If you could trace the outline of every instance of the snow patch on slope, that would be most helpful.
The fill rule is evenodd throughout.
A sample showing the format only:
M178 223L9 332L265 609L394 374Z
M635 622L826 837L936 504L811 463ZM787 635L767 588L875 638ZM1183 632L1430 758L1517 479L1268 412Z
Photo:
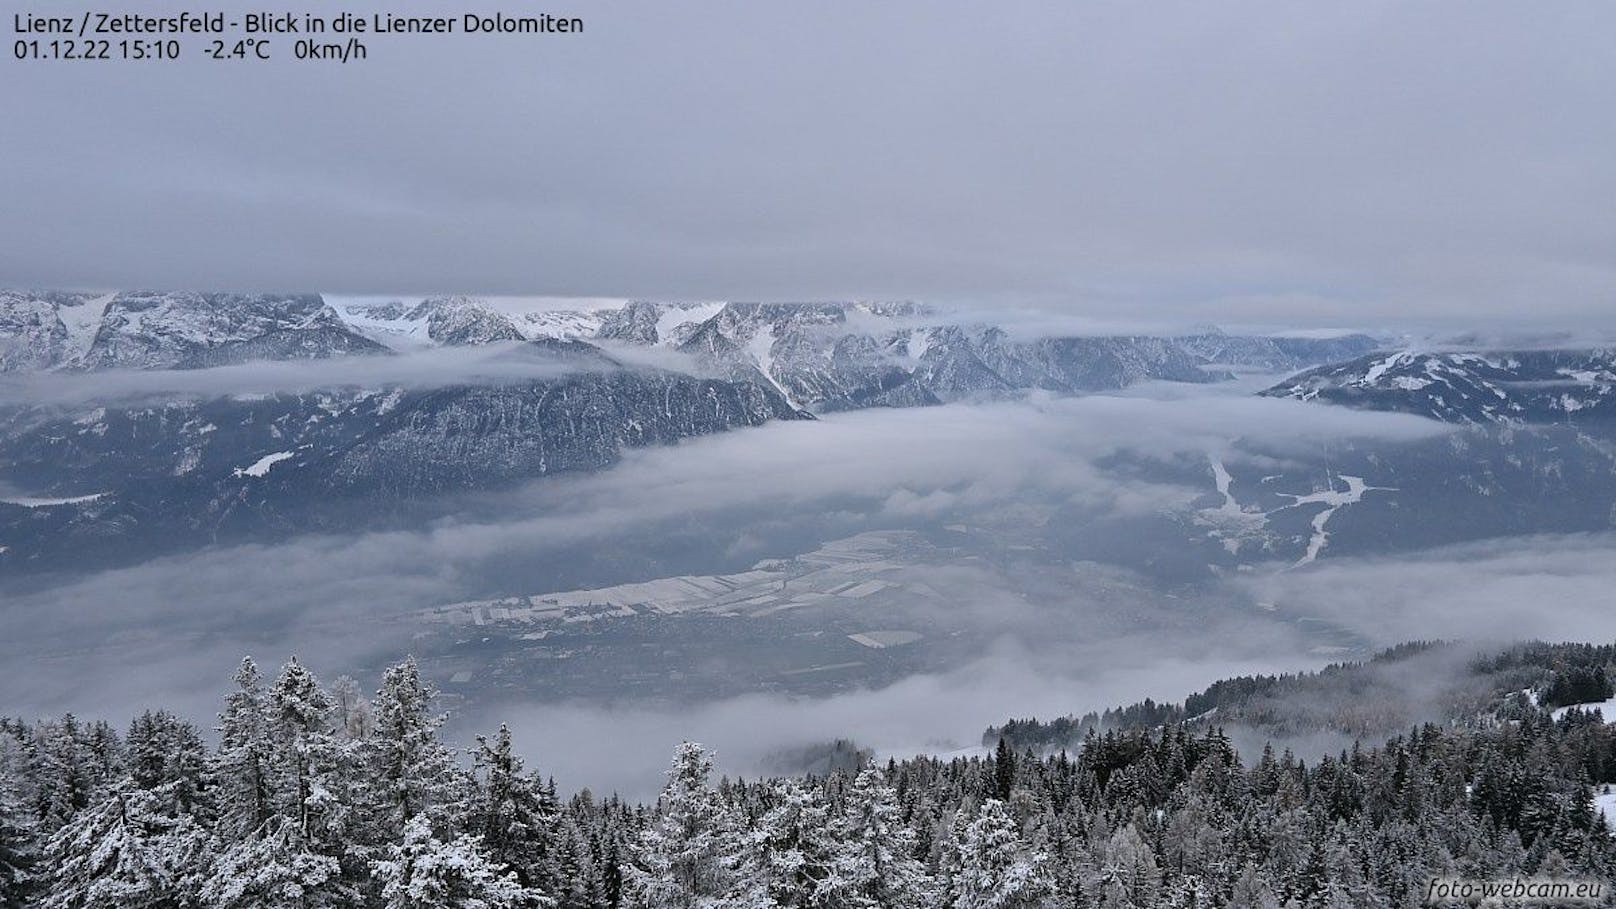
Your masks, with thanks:
M1341 507L1359 502L1367 491L1397 491L1393 488L1369 486L1362 477L1340 475L1339 479L1346 482L1348 488L1343 491L1332 489L1317 491L1308 495L1280 494L1293 500L1292 504L1284 507L1297 507L1308 504L1323 504L1328 506L1311 520L1313 530L1306 552L1294 567L1298 567L1315 561L1327 545L1329 535L1326 527L1330 519Z
M700 324L715 316L727 305L723 302L719 301L685 306L661 306L656 325L657 343L666 346L678 343L678 329L685 325Z
M293 457L295 452L287 451L268 454L260 458L252 464L244 468L236 468L233 472L235 476L264 477L275 464Z
M1212 536L1219 539L1224 549L1232 555L1237 554L1243 543L1260 535L1267 523L1267 515L1260 511L1248 511L1240 505L1231 492L1232 477L1223 462L1215 457L1209 457L1215 485L1223 501L1217 508L1200 509L1196 517L1198 523L1212 528Z
M1585 711L1599 710L1608 722L1616 721L1616 697L1599 702L1591 702L1560 707L1552 711L1552 718L1558 721L1570 711L1574 709Z
M0 502L32 508L36 508L86 503L100 499L106 493L95 493L87 495L70 497L16 497L0 498Z
M58 317L62 322L68 333L68 344L74 358L81 357L87 353L97 334L107 307L118 294L109 293L102 296L90 299L76 306L65 306L58 310Z

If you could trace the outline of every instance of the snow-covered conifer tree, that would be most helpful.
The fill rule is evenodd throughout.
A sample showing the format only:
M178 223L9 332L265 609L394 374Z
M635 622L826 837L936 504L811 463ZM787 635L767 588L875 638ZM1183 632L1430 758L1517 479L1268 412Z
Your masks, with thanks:
M817 791L805 787L794 779L772 782L768 797L773 806L758 819L750 837L751 852L740 869L740 876L754 897L770 907L810 907L842 905L853 895L853 886L842 878L843 864L827 807Z
M366 780L378 830L396 836L411 819L426 813L438 827L446 830L466 791L464 775L455 762L453 752L438 740L437 733L445 718L432 711L436 691L421 679L414 657L386 669L381 687L373 703L374 730L363 746L366 759Z
M559 875L554 863L558 807L543 785L523 771L523 760L514 751L509 728L502 724L492 743L480 735L473 755L477 789L466 823L468 829L482 838L483 846L493 860L512 869L522 884L550 889L556 884Z
M210 909L349 909L363 905L357 888L345 881L338 857L313 850L295 823L285 817L275 816L247 838L229 845L220 856L202 888L203 903Z
M212 774L216 785L219 814L217 832L228 841L243 839L259 829L272 816L271 744L267 727L266 706L261 677L254 661L249 657L244 659L234 678L235 689L226 697L224 709L220 712L220 742L212 763Z
M739 836L725 806L708 783L713 763L700 744L685 742L677 748L662 794L657 816L633 844L632 861L625 869L625 901L636 909L694 909L720 906L736 889L735 850Z
M127 782L81 812L52 836L46 845L40 874L45 886L39 905L43 909L138 909L181 905L193 876L187 862L197 855L188 843L197 834L188 817L173 818L162 813L158 797Z
M984 801L955 843L957 863L946 884L947 905L953 909L1016 909L1043 905L1050 889L1045 855L1027 850L1019 840L1016 823L997 798Z
M388 849L386 857L375 864L375 874L382 886L381 894L385 909L549 909L554 901L519 883L513 874L488 858L475 837L463 834L447 841L437 839L426 816L416 816L405 825L401 841Z
M855 779L848 793L846 811L836 820L838 847L837 878L852 896L847 904L875 909L910 909L928 905L933 885L923 863L915 858L916 838L914 831L902 822L895 792L874 768L865 768Z
M31 872L35 862L35 826L24 805L11 754L0 754L0 909L16 909L22 905L33 878Z

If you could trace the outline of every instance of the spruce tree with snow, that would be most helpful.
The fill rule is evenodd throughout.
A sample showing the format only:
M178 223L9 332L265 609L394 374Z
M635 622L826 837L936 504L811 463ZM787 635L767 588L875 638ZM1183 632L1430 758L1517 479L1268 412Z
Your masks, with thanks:
M1212 872L1225 858L1227 851L1224 833L1212 823L1214 809L1200 793L1192 792L1179 807L1168 816L1165 829L1161 835L1161 850L1166 863L1181 875L1202 875Z
M0 761L0 909L17 909L22 906L30 888L35 860L34 825L24 806L11 756L8 752Z
M1017 825L998 799L984 801L955 843L957 862L946 883L946 898L949 909L1017 909L1047 905L1051 887L1044 854L1027 850L1019 840Z
M215 773L220 793L220 830L226 841L215 870L203 889L207 904L218 909L247 909L260 906L294 909L333 909L360 905L360 890L354 878L364 870L348 853L346 795L352 768L333 733L330 700L317 681L294 657L285 665L267 695L263 692L256 666L245 661L221 717L221 745ZM344 858L352 865L345 873Z
M1325 906L1329 909L1380 909L1388 905L1384 898L1371 884L1364 875L1358 846L1344 821L1338 821L1328 845L1323 852L1325 875Z
M632 848L632 861L625 869L625 903L637 909L711 909L725 904L739 884L735 872L737 831L728 810L709 784L712 762L700 744L686 742L677 747L654 819L640 834Z
M603 813L593 846L594 854L598 856L598 879L594 888L599 897L595 905L616 908L624 903L625 881L624 869L628 850L619 818L609 811Z
M160 810L160 799L130 783L124 783L55 832L46 845L41 875L46 885L40 904L41 909L152 909L185 904L195 871L187 863L199 854L190 844L198 834L187 817L169 817Z
M1015 779L1016 758L1014 750L1006 738L1001 737L996 747L994 761L993 791L991 796L1003 802L1010 801Z
M282 816L274 816L246 838L228 846L220 856L202 888L202 903L210 909L355 909L363 905L359 889L345 881L339 858L313 849L294 821Z
M539 886L548 892L555 889L561 876L555 860L559 808L545 786L523 772L523 759L515 753L509 728L502 724L492 743L485 737L479 736L473 758L476 792L466 823L468 829L481 837L483 845L493 860L512 869L523 886Z
M838 853L836 875L849 894L846 904L871 909L917 909L928 904L934 886L922 862L915 858L917 844L914 830L903 822L895 791L886 784L877 770L866 767L855 779L848 793L845 811L836 822L836 835L841 847Z
M34 787L35 813L43 832L49 833L59 829L90 804L94 786L90 771L91 763L85 747L83 731L75 716L70 712L57 721L48 723L36 734L35 783Z
M332 722L332 703L315 678L294 656L284 666L269 693L266 716L270 739L275 811L295 824L300 836L307 841L332 826L334 813L340 813L333 790L341 786L335 779L341 769L340 748L335 738Z
M266 705L260 673L250 656L242 660L234 679L234 689L226 696L224 708L219 715L220 744L214 755L211 772L215 783L219 817L216 831L227 841L243 840L260 829L271 817L273 792L271 743L267 727Z
M1122 909L1126 907L1143 907L1155 905L1161 885L1161 873L1155 852L1133 824L1129 823L1115 830L1108 838L1097 856L1099 860L1097 885L1093 888L1101 894L1103 906L1107 909Z
M110 789L117 785L125 775L125 758L123 742L111 724L104 720L97 720L85 726L83 749L92 793Z
M165 710L148 711L132 720L126 741L128 775L136 786L149 791L164 790L174 798L173 810L192 814L202 808L206 788L207 750L195 726Z
M519 883L514 874L487 857L476 837L463 834L446 842L434 836L432 823L423 815L411 819L405 826L401 841L388 849L386 857L375 864L375 874L382 887L381 896L385 909L551 909L555 901Z
M376 829L396 835L416 816L426 814L438 829L446 831L453 819L449 817L467 794L462 770L456 765L453 752L436 737L445 717L432 712L436 689L421 680L416 660L412 657L385 670L382 683L373 703L374 731L363 744L366 780Z
M1234 885L1228 905L1228 909L1280 909L1280 904L1271 887L1253 865L1248 864Z
M593 909L605 903L602 881L590 840L571 817L562 817L554 836L554 859L553 890L546 891L555 899L558 909Z
M750 853L740 869L740 878L750 892L746 896L770 906L800 908L849 905L855 892L851 881L841 876L845 865L826 804L816 789L806 788L795 780L787 779L770 784L766 795L773 806L758 819L749 837Z

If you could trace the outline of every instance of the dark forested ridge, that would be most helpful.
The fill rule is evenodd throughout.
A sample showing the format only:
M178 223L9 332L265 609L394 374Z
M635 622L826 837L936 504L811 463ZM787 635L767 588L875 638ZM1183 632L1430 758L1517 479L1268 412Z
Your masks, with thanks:
M1079 747L1092 732L1151 729L1174 722L1199 727L1250 728L1270 739L1329 732L1365 739L1381 739L1427 721L1460 722L1514 715L1523 700L1546 709L1604 701L1616 693L1616 645L1528 642L1483 655L1453 643L1422 641L1397 645L1362 661L1333 664L1315 672L1246 676L1223 679L1177 703L1159 703L1149 699L1128 706L1050 719L1013 719L985 731L982 742L989 747L1006 738L1014 747L1044 753Z
M566 800L518 758L504 728L460 756L439 740L433 691L410 661L390 668L373 698L344 676L326 687L294 659L268 682L246 660L220 710L215 747L193 725L167 712L144 712L124 730L73 718L0 722L0 906L79 907L768 907L1385 907L1418 905L1432 876L1610 878L1616 871L1616 845L1593 803L1594 786L1616 780L1616 735L1597 713L1572 709L1555 719L1531 697L1505 698L1494 713L1444 725L1428 724L1312 762L1270 748L1244 761L1220 728L1137 709L1142 728L1089 733L1081 748L1040 757L1003 739L990 756L945 760L923 757L799 778L715 780L710 756L694 743L678 747L657 805L635 805L582 792ZM1491 679L1535 674L1544 691L1571 675L1582 685L1613 656L1612 648L1527 645L1467 665ZM1293 683L1230 680L1222 692ZM1338 667L1309 679L1354 679L1355 667Z

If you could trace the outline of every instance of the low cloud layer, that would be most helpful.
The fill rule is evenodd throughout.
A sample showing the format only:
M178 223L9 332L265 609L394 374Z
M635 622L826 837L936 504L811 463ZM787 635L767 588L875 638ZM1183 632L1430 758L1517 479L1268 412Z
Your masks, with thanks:
M662 781L659 773L679 741L699 741L717 751L718 770L731 775L757 776L766 773L777 752L847 738L876 751L878 758L979 751L982 731L1013 716L1051 717L1133 703L1146 698L1176 702L1218 679L1234 675L1318 667L1320 660L1297 653L1278 657L1253 647L1188 647L1189 642L1136 639L1099 642L1079 652L1067 651L1068 662L1060 668L1029 657L1018 645L1008 643L984 658L944 674L917 676L878 690L864 690L822 699L794 699L760 695L721 700L679 712L629 705L614 707L579 703L498 705L494 710L474 711L457 722L471 729L507 722L531 762L567 789L589 786L597 792L617 791L631 798L653 798ZM1138 656L1149 649L1155 654L1148 662Z
M1280 573L1247 584L1257 596L1292 614L1314 616L1349 627L1381 645L1416 639L1510 641L1522 639L1616 641L1616 603L1610 591L1616 590L1616 534L1517 537L1442 548L1398 558L1329 560L1306 572Z
M670 350L609 345L609 353L595 361L566 356L532 344L513 342L476 346L419 349L400 354L381 354L306 360L256 361L237 365L181 370L121 370L26 372L0 374L0 398L8 404L119 406L191 398L309 392L345 388L373 389L396 386L420 389L466 384L494 384L549 380L588 369L667 369L701 375L704 370L691 358Z
M1431 438L1452 429L1410 416L1332 408L1251 396L1264 378L1209 385L1148 384L1113 394L829 415L823 421L775 424L629 453L610 471L545 479L493 497L473 496L432 526L391 532L301 537L281 543L220 548L82 576L9 585L0 624L0 667L12 680L0 712L30 715L68 710L120 720L139 708L162 703L206 722L243 652L272 665L294 653L326 677L367 672L414 649L419 626L398 619L406 612L470 598L645 579L621 554L684 537L705 554L683 570L723 571L813 548L821 540L878 528L935 526L1019 508L1060 507L1099 517L1146 516L1183 507L1206 492L1210 478L1178 485L1118 470L1137 459L1263 458L1262 464L1315 463L1323 448L1346 439L1393 444ZM508 720L533 763L563 784L648 796L671 744L692 737L716 746L726 772L756 774L776 751L845 736L890 754L971 748L985 725L1016 715L1053 716L1153 698L1175 700L1229 674L1312 668L1332 658L1296 619L1316 619L1377 646L1414 638L1502 640L1524 636L1593 640L1616 637L1605 594L1616 582L1607 566L1611 537L1517 539L1378 560L1338 559L1210 584L1183 600L1120 568L1083 586L1071 574L1017 577L995 565L953 564L925 580L965 594L977 615L948 617L984 643L954 667L815 699L760 694L673 705L618 698L552 698L539 691L458 704L451 732L460 741ZM320 364L326 370L412 369L411 380L438 382L497 351ZM248 369L207 371L210 379L263 388L294 376ZM626 576L565 574L567 562L598 553Z
M403 613L465 599L644 579L624 556L685 541L696 556L673 562L683 571L737 570L760 558L795 555L829 539L872 529L931 526L1015 507L1069 507L1090 515L1146 515L1184 505L1206 489L1125 479L1101 463L1133 457L1242 456L1236 441L1259 442L1270 458L1307 458L1332 439L1419 439L1447 430L1429 421L1250 397L1240 385L1153 385L1122 394L833 415L816 422L782 423L628 453L621 465L601 473L550 478L495 497L470 497L450 516L424 528L219 548L82 576L8 585L0 626L0 667L11 679L0 713L78 712L120 719L146 705L166 704L206 720L243 652L272 665L293 652L328 678L379 665L411 651L418 626L397 620ZM552 701L537 691L521 703L469 703L457 717L457 736L513 719L535 758L570 784L632 788L660 765L664 748L679 736L705 736L727 753L726 768L748 772L776 748L849 734L888 751L970 744L983 726L1012 714L1067 712L1150 696L1178 698L1224 674L1283 663L1296 669L1321 661L1292 628L1214 595L1204 601L1101 599L1089 590L1125 591L1140 581L1121 571L1092 589L1073 585L1071 576L1027 579L961 564L946 585L967 590L981 616L949 618L991 644L954 670L820 701L751 697L679 710ZM605 737L637 743L635 762L605 766L596 745ZM1040 634L1052 620L1073 634Z

